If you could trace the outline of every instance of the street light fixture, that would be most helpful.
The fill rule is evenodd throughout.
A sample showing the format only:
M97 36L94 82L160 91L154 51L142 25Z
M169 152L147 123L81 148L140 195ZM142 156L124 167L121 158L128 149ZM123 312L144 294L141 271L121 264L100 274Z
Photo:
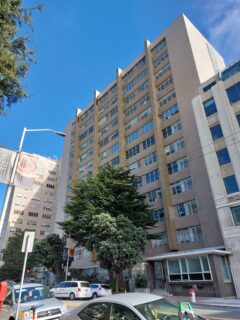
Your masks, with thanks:
M14 161L13 167L10 178L9 184L5 197L4 204L2 209L2 213L0 219L0 241L2 236L3 226L9 203L10 196L12 192L13 188L14 181L17 168L22 150L23 143L25 136L26 132L52 132L62 137L65 137L65 133L51 129L27 129L26 126L23 130L21 138L19 145ZM2 244L1 241L0 246Z

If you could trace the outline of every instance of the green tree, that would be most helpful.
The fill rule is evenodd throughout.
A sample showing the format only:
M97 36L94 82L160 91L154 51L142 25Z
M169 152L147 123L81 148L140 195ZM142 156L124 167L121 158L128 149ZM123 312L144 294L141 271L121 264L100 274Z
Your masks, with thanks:
M23 240L24 233L23 232L19 232L9 239L6 249L3 250L3 256L4 264L0 269L0 280L9 279L9 280L13 280L19 282L21 278L22 271L24 260L24 255L26 254L21 252ZM26 269L31 269L34 267L38 266L39 263L34 254L35 253L29 253L28 256L27 265Z
M22 98L27 96L22 84L21 81L26 74L30 66L33 61L34 51L29 49L28 44L31 40L28 30L32 30L31 21L31 17L34 10L39 10L43 7L40 4L33 7L27 8L22 7L22 0L0 0L0 114L3 113L14 104L21 100Z
M145 231L143 228L134 226L132 221L122 215L116 217L112 217L108 214L103 213L96 216L91 223L91 228L92 234L87 243L87 247L95 247L97 254L97 258L100 263L100 266L109 270L109 276L113 273L115 274L116 288L117 293L119 289L119 280L124 269L133 267L137 263L141 261L141 253L145 248L147 241L147 236Z
M108 269L111 282L111 275L114 271L118 285L119 276L125 268L130 268L140 260L140 252L145 248L146 242L146 229L155 224L151 207L145 201L145 197L139 194L137 188L137 179L130 171L124 168L116 168L111 166L107 166L96 175L85 180L79 180L73 187L71 201L65 206L65 212L69 215L70 219L60 224L68 235L76 241L77 245L81 245L91 250L96 250L98 259L101 265Z
M154 224L152 209L145 201L145 197L139 194L137 188L137 179L129 170L122 168L116 168L112 166L107 166L96 175L85 180L79 180L73 187L71 201L65 206L65 211L70 217L70 219L60 224L68 235L69 233L73 239L80 245L86 246L86 243L91 235L92 229L91 231L90 225L94 217L101 213L106 213L113 217L124 216L131 220L135 226L145 228Z
M63 263L64 241L56 234L52 234L50 235L49 235L45 238L41 240L37 241L34 247L34 253L36 257L37 260L41 262L41 265L45 267L50 271L55 272L56 276L59 281L63 279L64 271Z

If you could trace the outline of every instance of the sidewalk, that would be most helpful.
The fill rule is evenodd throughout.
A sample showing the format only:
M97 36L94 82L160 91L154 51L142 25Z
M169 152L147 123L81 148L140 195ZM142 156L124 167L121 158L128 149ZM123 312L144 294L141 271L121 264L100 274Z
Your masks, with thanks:
M227 298L223 298L203 297L197 297L196 295L196 303L192 303L193 307L194 305L210 306L214 306L223 307L230 308L228 307L236 308L240 308L240 299ZM177 303L181 302L182 301L187 301L191 303L191 298L188 296L164 296L167 298Z

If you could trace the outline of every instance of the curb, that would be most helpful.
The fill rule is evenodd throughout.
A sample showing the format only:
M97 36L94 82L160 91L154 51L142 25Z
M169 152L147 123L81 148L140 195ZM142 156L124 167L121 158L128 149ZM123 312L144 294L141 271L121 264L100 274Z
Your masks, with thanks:
M202 303L191 303L192 306L197 308L198 307L215 307L224 308L222 309L226 308L230 308L235 310L239 310L240 309L240 305L238 306L228 305L216 304L212 303L214 304Z

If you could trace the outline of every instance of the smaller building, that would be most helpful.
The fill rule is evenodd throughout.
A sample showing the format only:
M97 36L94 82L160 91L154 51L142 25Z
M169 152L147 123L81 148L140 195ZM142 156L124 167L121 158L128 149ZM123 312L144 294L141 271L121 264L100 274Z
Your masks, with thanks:
M221 266L224 283L231 283L233 276L237 296L240 297L240 280L239 276L240 272L240 60L236 63L210 79L199 88L199 95L192 100L193 108L204 159L208 173L213 196L222 232L226 250L231 251L231 255L222 257L221 262ZM211 217L209 217L209 224L211 224ZM228 263L230 261L230 268Z
M13 236L16 232L28 230L35 231L35 239L42 239L54 231L53 230L55 219L55 204L58 179L58 161L37 155L30 155L37 159L37 165L33 179L31 188L15 187L11 196L11 200L4 224L3 242L2 246L5 247L8 241L9 237Z

